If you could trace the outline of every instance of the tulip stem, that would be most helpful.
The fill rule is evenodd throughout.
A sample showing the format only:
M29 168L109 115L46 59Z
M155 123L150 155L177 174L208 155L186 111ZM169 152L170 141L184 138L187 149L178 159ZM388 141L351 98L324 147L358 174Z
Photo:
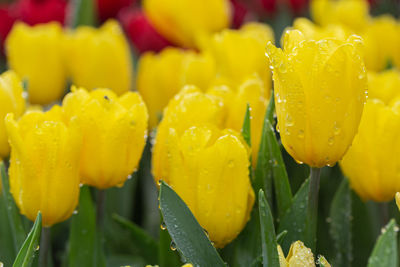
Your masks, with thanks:
M48 252L50 247L51 237L51 231L50 227L43 227L42 229L40 243L39 262L39 266L43 267L47 267L48 259Z
M97 199L96 212L97 218L96 216L96 221L98 229L101 230L103 227L104 222L105 206L105 199L106 197L105 190L98 190Z
M310 170L309 193L308 196L307 217L306 240L307 240L306 245L311 248L312 251L315 252L316 244L317 220L318 216L318 200L319 188L321 168L312 168Z

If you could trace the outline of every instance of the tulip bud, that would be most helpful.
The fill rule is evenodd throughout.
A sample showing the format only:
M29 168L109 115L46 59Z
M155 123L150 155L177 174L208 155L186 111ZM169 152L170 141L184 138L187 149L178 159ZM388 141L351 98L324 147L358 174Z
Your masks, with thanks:
M204 36L221 30L229 26L231 14L229 0L207 0L197 1L185 0L181 1L175 0L145 0L143 4L145 12L151 22L158 31L170 41L176 44L186 47L196 47L199 38Z
M382 100L385 104L389 105L398 97L400 97L400 72L396 69L392 69L384 71L378 73L372 72L368 72L368 94L369 98L376 98Z
M149 51L159 52L166 47L172 45L163 36L159 34L151 24L146 16L142 11L138 10L131 10L129 9L121 11L119 18L128 37L138 51L142 53Z
M10 150L5 126L4 119L7 113L13 113L17 118L21 116L25 109L25 100L23 97L23 90L21 82L17 76L14 71L7 71L0 75L0 159L8 156Z
M235 87L251 75L257 73L266 84L268 90L270 87L271 75L268 64L265 60L265 46L268 41L273 41L274 39L272 30L268 25L259 23L249 23L244 25L238 30L233 30L227 29L219 33L215 34L209 40L205 40L202 45L204 50L210 52L216 60L217 70L218 74L230 82L231 87Z
M11 147L11 153L9 173L10 185L10 190L22 214L34 221L38 212L41 211L43 226L49 226L65 220L71 216L78 202L79 194L79 158L81 139L78 126L73 119L64 123L62 119L62 113L59 106L55 106L48 112L33 111L23 115L19 121L14 121L14 114L8 114L5 119Z
M375 71L379 71L385 69L389 63L394 63L396 55L399 51L400 41L399 35L400 31L397 21L391 16L386 15L372 19L371 21L365 29L361 34L364 40L365 47L364 48L364 59L367 69Z
M351 186L363 200L386 201L392 200L396 192L400 191L399 174L400 163L397 159L400 152L400 140L399 136L400 124L400 98L391 105L385 105L385 103L377 99L368 99L363 113L358 132L351 146L341 162L340 165L345 175L349 178Z
M277 130L280 130L282 143L290 155L297 161L306 163L313 167L331 166L341 159L351 144L358 128L366 96L367 82L365 68L359 52L362 41L357 36L352 36L346 41L331 39L325 39L320 41L306 40L302 33L296 29L286 33L283 51L269 43L267 47L267 53L273 68L273 77L275 89L275 99L278 122Z
M153 149L153 171L154 177L157 182L162 179L170 185L186 203L202 227L206 229L211 239L217 247L222 247L234 239L243 228L248 220L254 201L254 195L249 178L249 151L247 146L239 133L229 129L221 130L217 128L222 124L223 114L223 106L218 97L202 93L199 89L192 86L187 86L170 102L165 110L163 119L159 126ZM230 190L226 190L226 185L230 185Z
M104 21L108 19L116 17L120 11L121 10L135 4L136 0L97 0L97 9L99 17L101 21Z
M299 266L304 267L315 267L314 257L312 252L311 249L307 248L301 241L295 241L291 246L288 254L286 258L285 258L282 250L280 246L278 244L278 250L280 265L280 267L295 267ZM325 261L326 267L331 266Z
M64 24L66 12L67 2L64 0L20 0L15 3L14 10L13 10L17 15L20 20L30 25L45 23L52 21L56 21L60 23L60 24Z
M82 26L67 34L66 39L66 57L68 68L74 84L90 90L97 88L109 88L120 95L128 91L132 88L133 80L133 70L129 45L126 40L121 28L116 21L109 20L98 29L87 26Z
M34 104L48 104L61 98L65 89L66 81L66 72L64 64L62 48L63 36L61 25L55 22L47 23L31 27L22 23L17 23L13 28L6 41L6 49L8 62L10 66L21 78L27 80L29 97L29 101Z
M175 48L167 48L158 54L150 53L145 53L140 59L138 68L137 87L148 107L150 114L150 128L155 127L160 119L163 109L168 103L168 102L183 86L188 84L197 86L206 91L210 83L215 78L215 64L211 56L204 54L199 54L189 50L183 50Z
M326 26L330 24L342 24L356 31L363 29L366 25L369 19L369 6L368 1L364 0L312 0L310 5L311 13L313 20L318 24L322 26Z
M296 29L303 33L307 40L318 40L330 38L333 38L345 41L350 35L351 35L352 31L346 27L342 25L336 24L330 24L326 26L319 26L315 24L311 21L305 18L297 18L293 23L292 29ZM283 40L285 35L283 35L281 41L282 45L284 40Z
M80 171L82 183L104 189L115 186L121 186L132 172L136 170L147 138L147 128L148 116L146 107L138 93L128 92L119 97L115 93L108 89L99 89L89 92L82 89L72 88L72 93L67 94L63 101L63 108L65 116L69 118L76 116L82 132L83 140L81 155L81 167Z

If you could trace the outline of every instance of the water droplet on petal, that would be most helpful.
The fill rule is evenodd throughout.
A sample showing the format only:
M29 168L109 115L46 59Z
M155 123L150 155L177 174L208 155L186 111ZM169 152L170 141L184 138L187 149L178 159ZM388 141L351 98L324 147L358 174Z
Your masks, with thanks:
M170 245L170 248L173 252L174 251L177 249L176 244L172 241Z

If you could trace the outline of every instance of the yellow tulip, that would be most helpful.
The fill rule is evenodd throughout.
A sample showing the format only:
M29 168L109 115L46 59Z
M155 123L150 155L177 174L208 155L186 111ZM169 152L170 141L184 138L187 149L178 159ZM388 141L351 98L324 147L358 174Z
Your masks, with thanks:
M282 250L280 246L278 244L278 250L280 265L280 267L315 267L314 257L312 252L311 249L307 248L301 241L295 241L291 246L288 254L286 258L285 258ZM330 267L329 263L325 260L324 263L326 267Z
M250 117L252 156L252 162L254 166L257 162L258 150L260 142L266 109L269 101L271 91L267 88L264 82L256 75L247 79L241 84L237 88L236 92L229 89L221 90L221 86L212 87L207 93L222 97L226 111L225 127L233 129L240 132L242 129L247 106L248 103L251 109L250 113L251 117Z
M204 0L200 1L184 0L145 0L143 3L144 10L150 21L160 33L173 43L186 47L195 47L199 37L219 31L229 26L231 14L230 7L230 2L227 0Z
M206 229L211 239L217 247L222 247L234 239L244 227L249 218L250 212L254 202L254 195L249 178L249 152L247 146L239 133L229 129L221 130L216 126L221 125L223 116L223 106L217 97L203 93L196 87L186 87L171 101L165 110L163 119L159 126L153 149L153 174L156 181L163 180L172 186L189 207L202 227ZM229 190L225 190L227 183L231 185Z
M11 153L9 173L10 185L10 190L21 213L31 220L35 220L38 210L42 213L43 226L49 226L65 220L71 216L78 202L79 192L79 160L81 137L78 125L74 119L67 121L63 120L62 112L60 106L54 106L49 112L32 111L22 116L19 121L14 121L14 114L8 114L5 119L11 147Z
M342 25L336 24L330 24L326 26L320 26L315 24L309 20L305 18L297 18L293 23L293 27L290 28L301 31L305 37L309 40L319 40L329 38L333 38L341 40L345 40L351 35L351 31L346 27ZM283 35L282 38L281 43L283 43L283 39L285 35Z
M268 90L271 88L271 74L265 56L265 46L268 41L274 42L273 30L268 25L259 23L249 23L244 25L238 30L227 29L219 33L214 34L211 38L204 40L202 46L204 51L209 51L215 58L217 66L217 73L228 81L232 87L236 86L249 76L257 73L266 84Z
M318 24L322 26L326 26L330 24L342 24L352 29L357 31L362 29L368 23L369 17L369 5L367 0L312 0L310 5L311 13L313 20Z
M67 94L63 102L63 109L66 117L72 117L76 116L82 130L83 140L81 155L81 167L80 171L82 183L94 186L101 189L104 189L115 186L121 186L132 172L136 170L147 138L147 128L148 116L146 107L138 93L128 92L119 97L112 91L108 89L99 89L91 91L90 93L83 89L72 88L72 93Z
M0 159L8 156L10 151L4 120L7 113L13 113L17 118L22 115L25 109L25 100L23 97L23 90L21 82L17 75L12 71L7 71L0 75Z
M389 62L393 63L395 60L395 56L399 50L400 43L400 39L399 34L400 32L398 24L394 18L388 15L384 15L373 19L361 34L364 40L365 45L364 50L364 59L366 67L370 70L379 71L385 69Z
M363 200L386 201L391 200L400 189L400 175L398 171L400 167L400 163L397 159L400 152L400 140L399 136L400 126L400 98L391 105L385 105L385 103L377 99L368 99L360 124L358 133L356 136L352 145L340 163L340 165L345 175L349 178L351 186Z
M352 36L346 41L331 39L325 39L320 41L306 40L303 34L298 29L286 32L283 51L269 43L267 47L267 53L272 63L275 89L275 99L278 122L277 128L281 133L281 140L286 150L296 161L306 163L313 167L320 167L334 164L341 159L351 144L356 133L361 116L366 96L367 82L366 72L359 52L362 41L357 36Z
M21 78L27 81L29 97L29 101L34 104L48 104L61 98L65 90L66 82L66 70L64 62L62 45L63 41L63 35L61 25L55 22L31 26L22 23L17 23L13 28L6 40L6 52L9 65Z
M213 59L210 55L204 54L199 54L193 51L174 48L168 48L157 54L150 52L144 54L139 61L138 68L137 87L148 107L150 115L150 121L149 123L151 128L155 127L158 123L161 117L162 112L170 99L181 90L184 85L188 84L195 85L205 90L209 85L215 76L215 64Z
M66 39L65 49L67 65L74 84L91 90L97 88L111 88L116 94L121 95L131 89L133 85L133 68L131 55L129 45L119 24L113 20L109 20L98 29L87 26L82 26L66 34Z
M400 72L395 69L391 69L379 73L371 72L368 73L368 94L370 98L377 98L381 100L386 104L390 104L395 98L400 96Z

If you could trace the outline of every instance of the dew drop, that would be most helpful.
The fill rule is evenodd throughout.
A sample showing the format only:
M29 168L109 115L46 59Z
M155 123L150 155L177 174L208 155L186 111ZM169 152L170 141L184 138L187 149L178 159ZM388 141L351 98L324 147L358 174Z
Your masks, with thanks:
M132 175L128 175L127 178L128 180L132 179Z
M233 168L234 166L234 161L233 160L229 160L228 162L228 166L229 168Z
M165 222L162 222L160 226L161 230L166 230L166 226Z
M40 248L40 246L38 244L35 249L37 252Z
M328 143L331 147L334 143L334 137L329 137L328 142Z
M73 214L78 214L78 210L75 210L74 209Z
M299 130L298 134L298 138L303 139L304 137L304 130Z
M172 241L170 245L170 249L173 251L174 251L178 248L176 248L176 244Z

